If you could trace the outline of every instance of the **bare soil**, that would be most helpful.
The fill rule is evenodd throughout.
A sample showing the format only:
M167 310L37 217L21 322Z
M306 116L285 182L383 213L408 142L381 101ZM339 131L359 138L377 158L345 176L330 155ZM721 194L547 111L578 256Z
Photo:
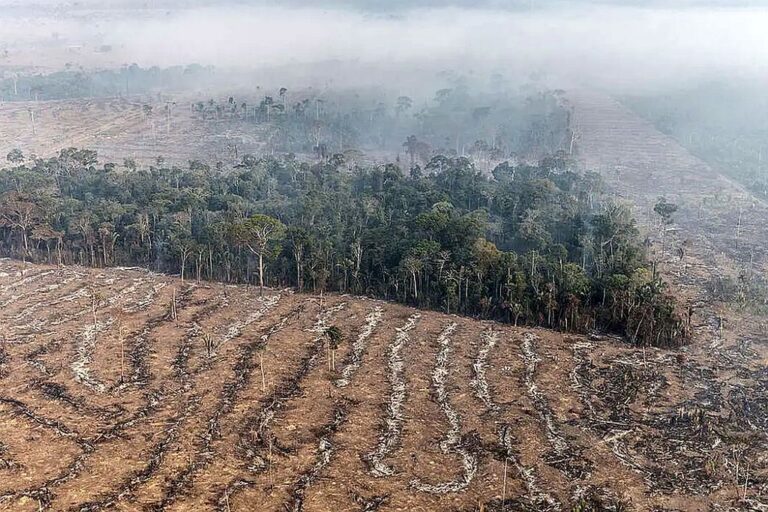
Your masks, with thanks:
M736 467L750 455L737 453L743 439L762 439L764 421L752 412L732 407L734 418L712 411L715 400L725 409L737 397L720 395L719 380L691 357L681 363L677 353L634 349L615 339L598 340L414 310L395 304L349 296L312 296L270 289L262 298L254 287L190 282L135 269L54 268L1 260L0 287L3 362L0 379L0 509L11 510L477 510L570 510L583 496L598 499L608 511L619 498L632 510L707 510L710 506L744 507L743 480L748 473L747 500L759 498L762 467L756 458L736 476ZM339 325L347 338L329 369L329 352L321 332L329 325ZM399 428L390 429L395 376L404 384ZM381 458L392 474L374 472L369 457L389 435L395 435ZM734 369L729 375L747 397L762 380ZM392 345L399 339L401 368L393 373ZM91 294L94 289L104 298L93 312Z

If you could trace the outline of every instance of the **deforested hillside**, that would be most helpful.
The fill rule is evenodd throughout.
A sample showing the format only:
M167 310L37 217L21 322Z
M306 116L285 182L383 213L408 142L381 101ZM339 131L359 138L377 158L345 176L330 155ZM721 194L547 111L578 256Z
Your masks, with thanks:
M0 0L0 512L768 512L768 59L768 0L536 0L152 0Z
M342 295L313 296L268 288L262 297L256 287L190 282L137 269L36 266L1 259L0 432L0 508L4 510L309 510L704 510L716 505L740 508L754 502L763 469L744 444L765 427L759 390L743 385L740 393L725 397L711 372L675 352L636 349L613 339L592 339L411 309L393 303ZM730 422L702 407L725 401L732 405Z
M691 351L704 358L712 357L710 347L740 352L748 364L762 367L767 353L761 341L765 334L764 317L768 288L765 281L768 208L764 202L693 155L670 137L661 133L650 123L609 97L594 93L579 92L571 95L575 127L579 140L579 155L585 167L599 171L611 191L631 206L646 234L649 254L680 301L688 306L693 326ZM677 208L667 221L659 215L656 207L660 198ZM708 360L713 370L719 370L718 361Z
M580 157L586 167L600 172L610 190L633 206L639 222L645 229L649 254L680 303L686 304L691 325L691 344L677 356L698 368L696 380L689 382L680 398L679 409L693 415L691 435L711 435L715 448L724 441L736 443L728 466L741 472L743 500L738 510L761 510L765 508L766 472L762 456L766 447L765 398L766 381L765 307L768 288L765 281L768 208L764 202L690 153L672 138L661 133L653 125L608 96L582 91L570 95ZM711 462L719 457L712 451L701 452L698 464L681 471L680 475L708 474ZM659 197L665 198L661 205L673 204L677 208L668 220L659 217ZM741 414L759 414L755 419L747 421L749 432L738 433Z

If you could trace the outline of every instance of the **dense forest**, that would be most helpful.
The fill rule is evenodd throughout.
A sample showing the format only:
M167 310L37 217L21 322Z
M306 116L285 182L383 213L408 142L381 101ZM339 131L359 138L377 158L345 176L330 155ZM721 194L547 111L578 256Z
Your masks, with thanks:
M1 251L7 255L38 261L96 266L141 265L158 271L179 273L183 279L260 283L316 292L327 290L369 295L448 312L578 332L605 330L620 333L637 343L667 346L680 344L688 332L662 282L651 270L628 208L611 202L602 192L601 178L593 173L577 174L563 152L534 165L498 164L489 175L478 170L468 158L439 155L406 171L396 164L348 167L340 153L310 164L289 155L279 158L244 157L232 169L214 169L195 161L186 168L136 168L108 163L100 166L93 151L67 149L54 158L29 161L17 150L8 155L9 165L0 172Z
M116 96L154 93L161 89L172 90L204 86L212 81L215 73L214 68L195 65L161 68L157 67L145 68L133 64L119 69L89 71L78 69L71 69L50 73L28 74L13 74L0 81L0 98L4 101L37 101Z

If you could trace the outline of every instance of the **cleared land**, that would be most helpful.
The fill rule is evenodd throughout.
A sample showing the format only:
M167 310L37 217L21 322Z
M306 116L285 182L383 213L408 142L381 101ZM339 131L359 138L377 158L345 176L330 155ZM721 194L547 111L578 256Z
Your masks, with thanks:
M620 496L635 510L705 510L711 503L737 504L748 474L748 494L753 497L760 467L741 468L736 436L761 437L766 417L756 409L764 393L743 381L740 397L751 406L736 409L736 396L722 396L711 372L672 352L635 350L613 340L589 340L546 331L486 323L347 296L317 297L270 289L262 298L254 287L190 283L140 270L35 267L6 259L0 262L0 320L3 328L0 373L0 509L17 510L419 510L501 510L501 497L507 497L506 510L568 510L583 496L599 496L605 505ZM329 370L329 354L321 331L331 324L341 326L347 340L335 355L336 370ZM712 402L730 405L739 416L730 419L727 437L723 419L705 408Z
M237 161L236 157L248 153L257 154L263 147L263 128L250 123L228 119L204 120L192 112L192 102L207 100L203 97L128 97L85 100L10 102L0 104L0 155L4 158L13 149L20 149L26 156L52 157L63 148L73 147L97 150L100 161L120 163L129 158L140 164L155 164L158 157L164 157L166 164L185 165L191 160L200 160L211 165L218 161L230 164ZM153 108L149 114L145 110L145 105ZM164 109L170 107L170 116Z

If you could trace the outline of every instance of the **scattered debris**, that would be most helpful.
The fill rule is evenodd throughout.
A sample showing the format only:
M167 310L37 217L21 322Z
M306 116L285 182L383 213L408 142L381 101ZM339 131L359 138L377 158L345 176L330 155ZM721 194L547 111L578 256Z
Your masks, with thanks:
M432 377L432 384L439 407L445 415L449 424L449 429L440 445L441 450L446 454L456 453L461 456L463 467L463 474L461 478L453 481L436 484L429 484L417 479L411 480L410 485L419 491L437 494L458 492L467 488L477 472L478 458L463 442L461 431L461 419L458 413L450 403L447 387L447 382L450 372L451 337L458 324L452 322L442 331L437 340L439 348Z
M473 363L472 367L473 373L473 378L471 381L471 385L474 390L476 395L485 405L488 410L494 412L499 410L499 406L492 401L490 388L487 381L486 374L489 353L491 352L498 342L499 334L492 329L484 330L481 339L482 345L479 350L477 357Z
M377 477L389 476L394 474L394 469L382 462L399 444L402 432L402 425L404 420L402 411L406 397L406 384L404 380L404 362L402 352L406 345L410 340L409 331L413 330L421 316L419 313L410 316L403 327L397 329L397 334L394 340L389 346L387 355L388 369L388 378L390 386L390 394L386 409L387 416L383 426L383 431L380 435L378 445L374 451L364 456L364 460L368 463L371 474Z
M346 387L349 383L351 378L361 365L364 354L367 348L368 340L376 328L383 315L383 306L377 305L366 318L366 323L353 344L348 363L344 367L341 373L341 377L335 381L335 385L339 387Z

